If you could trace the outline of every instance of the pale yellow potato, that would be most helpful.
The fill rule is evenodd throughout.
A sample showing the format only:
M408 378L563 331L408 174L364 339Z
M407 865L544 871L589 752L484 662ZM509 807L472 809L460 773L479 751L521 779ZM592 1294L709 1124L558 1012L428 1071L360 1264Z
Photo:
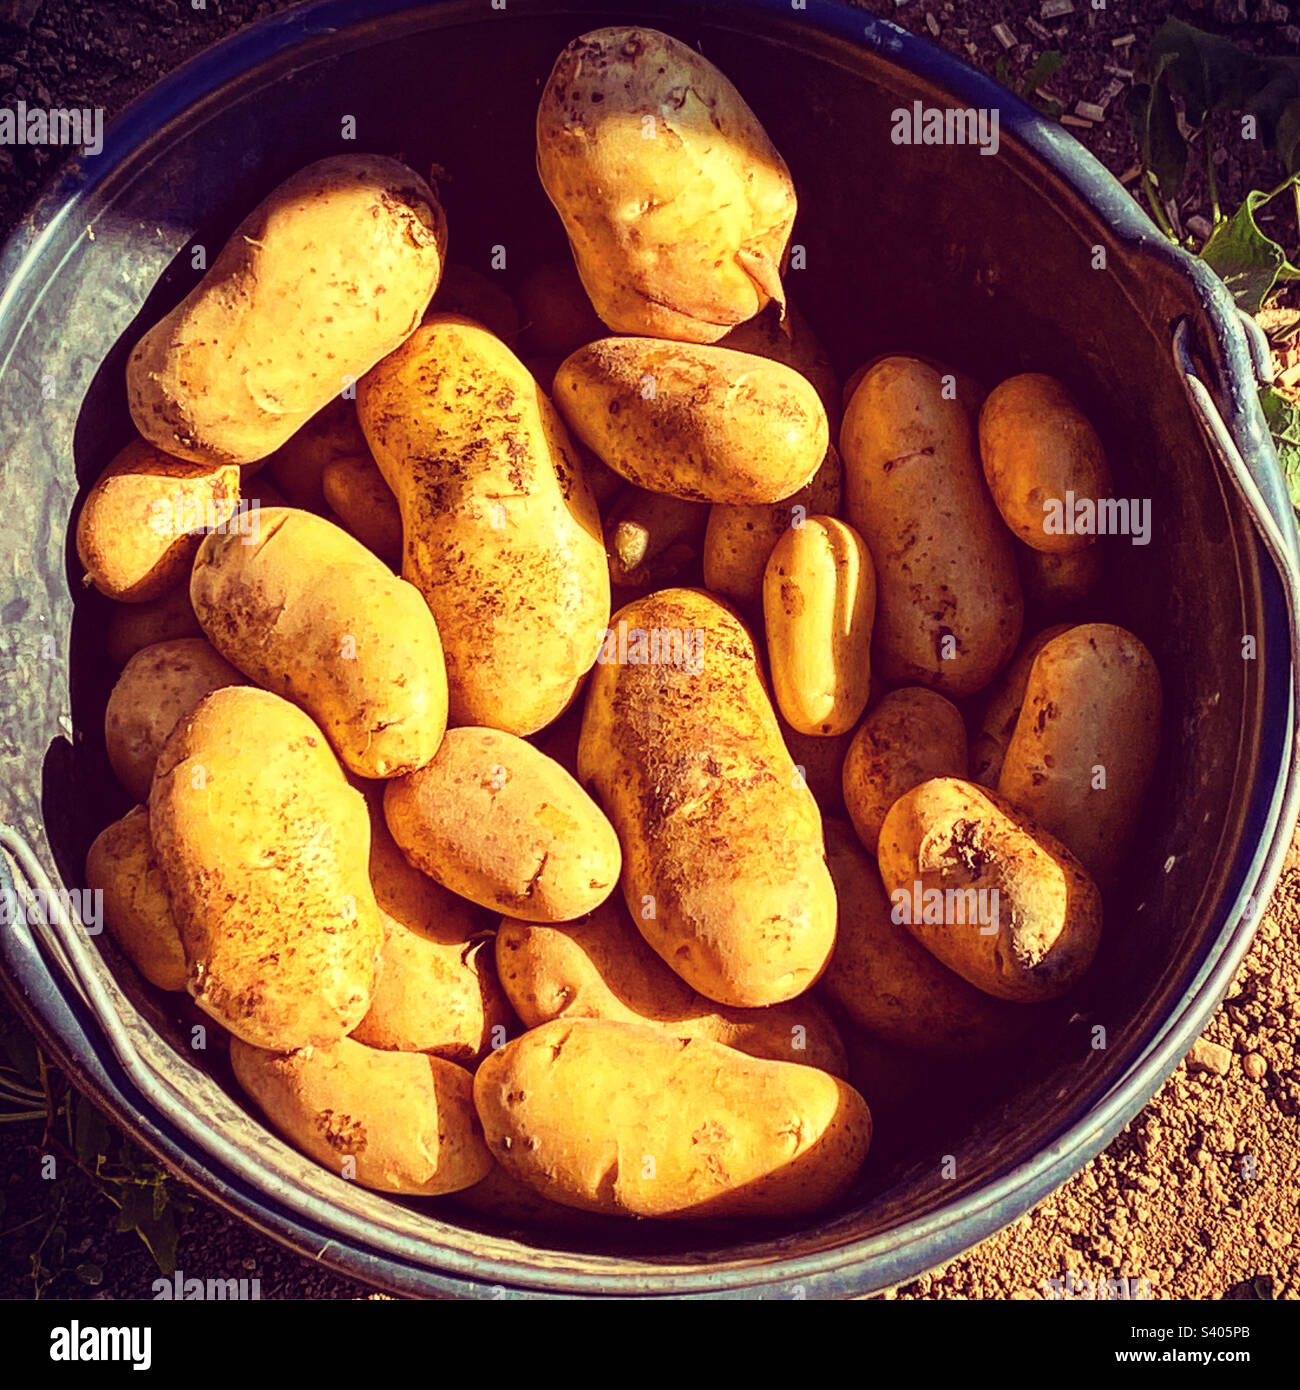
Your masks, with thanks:
M173 730L159 757L149 804L150 831L189 964L187 988L201 1008L242 1041L279 1051L325 1046L350 1033L368 1012L376 981L384 930L368 876L369 828L364 798L350 787L323 733L302 710L270 692L235 685L211 693Z
M326 1168L369 1189L401 1195L430 1196L456 1192L481 1181L493 1168L473 1106L471 1073L440 1057L376 1050L346 1037L333 1044L281 1055L232 1040L230 1056L237 1081L286 1140Z
M702 548L710 509L700 503L684 501L628 485L610 513L603 528L612 584L633 589L659 588L693 565Z
M842 766L842 793L847 813L862 844L874 855L885 816L898 797L915 786L936 776L966 777L968 768L967 734L961 714L945 697L922 687L909 687L887 692L871 709L854 735Z
M93 485L82 506L75 529L78 558L95 587L110 598L131 604L159 599L184 580L202 540L204 528L227 522L237 505L241 486L238 467L200 465L172 457L142 440L135 440L119 452Z
M987 692L980 715L979 727L970 743L970 780L996 791L1003 760L1019 719L1032 666L1038 654L1049 641L1069 629L1070 624L1055 624L1038 632L1024 642L1013 660Z
M188 568L174 586L158 598L138 603L113 603L108 620L106 642L109 660L121 669L140 650L156 643L190 637L202 637L202 631L189 599Z
M333 461L369 457L369 449L359 423L355 396L337 396L293 434L268 460L268 471L290 505L323 514L327 504L324 493L324 472Z
M1142 806L1159 751L1162 709L1162 681L1150 652L1133 633L1108 623L1076 624L1047 642L1033 659L1019 715L998 776L997 792L1061 840L1104 888L1115 884L1137 834Z
M105 740L109 761L117 778L136 801L147 802L159 751L179 720L188 716L203 697L219 688L246 683L240 672L223 659L205 638L197 637L161 642L142 649L128 661L108 698L105 715Z
M973 419L977 418L980 409L988 394L975 378L935 358L921 354L893 351L877 354L856 368L844 382L841 395L842 406L845 410L866 373L878 363L892 357L902 357L921 362L932 368L939 374L941 395L960 404Z
M843 1081L815 1068L754 1058L704 1039L682 1040L652 1026L617 1021L559 1019L532 1030L485 1059L475 1077L475 1102L491 1154L506 1171L552 1201L585 1210L640 1218L793 1217L824 1210L845 1195L866 1156L871 1136L871 1116L860 1096Z
M571 256L542 265L525 276L517 294L524 326L523 338L530 356L552 359L551 377L561 360L578 347L607 335L608 331L591 304ZM545 383L548 392L551 384L549 379Z
M144 806L138 806L100 832L90 848L86 865L87 887L103 894L103 921L111 938L148 982L168 992L186 989L187 964L177 923L172 912L166 880L154 854L150 837L148 813Z
M705 1038L757 1057L812 1066L843 1077L846 1063L843 1045L829 1016L811 996L755 1010L719 1007L695 992L654 953L633 925L622 902L611 898L585 917L570 923L538 924L506 918L500 923L495 942L497 973L516 1013L528 1029L558 1018L599 1018L651 1024L681 1038Z
M776 702L787 723L808 736L833 737L853 729L867 704L871 683L871 636L876 594L873 560L860 535L845 523L829 516L814 516L784 532L767 561L763 593L768 656Z
M671 968L707 999L734 1007L757 1007L792 999L816 982L834 942L835 895L824 860L820 815L784 744L748 631L730 610L699 590L669 589L635 600L615 615L608 651L590 678L579 745L579 778L593 787L623 846L623 892L637 929Z
M401 514L396 498L368 451L365 455L335 459L326 465L322 478L325 502L341 520L346 529L391 568L400 568L403 550Z
M737 326L718 342L720 346L768 358L791 367L809 380L822 400L833 433L838 427L842 406L840 386L837 375L827 353L808 321L794 303L787 302L783 316L776 305L770 305L752 319Z
M452 892L499 913L533 921L568 921L596 908L617 885L621 859L619 841L611 825L584 790L558 763L516 736L495 729L462 727L449 730L435 758L421 770L390 782L385 792L384 813L390 833L410 863Z
M878 863L886 891L903 895L900 911L909 932L942 963L994 998L1028 1003L1056 999L1070 990L1088 969L1098 949L1102 923L1101 893L1080 862L1059 840L1035 825L1000 796L957 778L934 778L906 792L891 807L879 836Z
M513 344L520 331L519 315L512 297L493 277L462 265L453 264L446 266L430 307L431 312L455 314L474 320L503 341Z
M281 184L239 225L198 286L136 344L127 365L128 401L136 427L146 439L180 458L208 464L242 464L264 459L415 330L440 281L447 229L439 201L424 180L394 158L350 153L314 162Z
M405 546L402 575L420 590L437 620L446 662L452 723L488 725L523 735L545 727L566 707L596 656L609 616L609 578L599 515L562 424L536 382L509 349L478 325L455 316L432 315L411 339L360 383L359 412L372 452L401 509Z
M206 634L216 649L256 683L299 704L318 722L346 767L361 777L388 778L427 764L439 746L447 721L447 688L438 628L419 592L392 572L361 543L325 519L293 508L261 511L257 537L215 533L205 539L193 566L190 597Z
M544 89L537 116L537 163L543 187L564 223L580 276L598 315L614 332L649 335L689 342L712 343L774 301L784 306L780 274L796 211L795 190L785 163L733 85L713 64L682 42L652 28L616 27L592 31L572 41L559 57Z
M865 540L876 566L878 597L874 642L879 671L892 684L923 684L955 699L984 689L1011 656L1021 633L1023 604L1011 541L987 492L978 463L970 418L958 401L944 399L939 373L919 360L895 357L878 362L865 374L846 410L839 446L845 465L846 517Z
M713 505L710 509L703 554L704 582L710 591L747 609L761 604L764 569L775 545L791 524L802 523L809 515L838 516L842 507L842 462L833 443L811 481L780 503L752 506Z
M1036 550L1024 545L1017 545L1017 561L1027 607L1044 617L1059 617L1078 613L1079 606L1094 593L1100 583L1104 568L1101 542L1095 542L1080 549L1065 553Z
M808 483L824 460L829 442L829 428L824 407L810 381L782 363L721 347L674 343L647 338L604 338L575 351L561 365L554 380L554 402L578 439L618 474L641 487L690 501L751 505L782 501Z

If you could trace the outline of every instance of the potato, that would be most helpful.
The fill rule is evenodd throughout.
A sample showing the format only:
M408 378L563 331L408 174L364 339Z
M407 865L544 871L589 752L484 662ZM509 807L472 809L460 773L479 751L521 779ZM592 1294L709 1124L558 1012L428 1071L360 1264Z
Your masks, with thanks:
M879 838L878 864L886 890L911 934L941 962L981 990L1003 1000L1035 1002L1057 998L1073 987L1091 964L1099 943L1102 919L1101 895L1082 865L1061 842L1020 815L1004 798L956 778L935 778L908 791L890 808Z
M779 719L781 734L799 775L811 791L822 813L843 814L842 777L843 764L854 735L852 729L836 736L822 737L803 735Z
M1007 525L1019 540L1036 550L1060 554L1083 550L1093 543L1096 533L1072 534L1067 525L1072 521L1075 503L1086 499L1094 504L1113 495L1111 472L1099 437L1065 386L1047 375L1029 373L1013 377L996 386L985 402L979 415L979 449L991 496Z
M834 944L834 891L824 862L819 811L784 746L748 631L730 611L702 592L670 588L634 601L619 612L609 647L589 682L579 749L579 778L594 788L624 847L624 895L639 931L673 970L710 1001L735 1007L757 1007L792 999L817 980Z
M140 650L156 643L191 637L202 637L202 631L189 599L188 571L174 586L158 598L138 603L114 603L108 618L106 643L109 660L121 669Z
M190 595L204 632L218 651L258 684L299 704L320 724L344 764L359 777L387 778L427 764L441 741L447 718L447 690L438 627L416 588L394 576L365 546L322 518L295 509L270 509L260 514L259 534L253 543L234 535L209 535L195 560Z
M1080 606L1098 588L1103 572L1103 556L1100 541L1067 553L1052 553L1017 544L1016 555L1026 605L1043 617L1056 618L1076 612Z
M790 172L749 107L722 73L689 46L655 29L618 27L592 31L571 42L559 57L544 89L537 117L537 159L542 185L564 223L580 277L599 317L614 331L711 344L773 302L784 305L780 271L797 209Z
M368 1012L374 988L384 931L367 872L369 829L364 800L347 782L323 734L305 713L275 694L235 685L211 693L174 729L160 753L149 803L150 828L157 860L163 871L189 965L188 989L201 1008L243 1041L280 1051L329 1045L350 1032Z
M839 911L835 952L817 989L836 1003L855 1024L884 1041L930 1057L960 1059L1004 1049L1017 1042L1039 1018L1039 1012L1029 1005L992 998L938 961L897 918L876 865L848 825L828 819L825 828L828 862L836 888Z
M87 887L103 894L103 921L112 939L149 983L166 991L184 991L186 984L187 964L177 923L171 909L166 880L153 852L147 810L139 805L101 831L91 846L86 863Z
M567 706L597 652L609 615L609 578L598 513L560 420L533 379L508 349L478 325L454 316L432 315L412 338L361 382L358 409L380 471L399 499L405 543L402 575L420 590L437 620L446 658L452 723L487 725L522 735L543 728Z
M843 1077L845 1065L844 1047L826 1012L809 996L760 1009L730 1009L716 1006L695 992L659 959L637 932L622 903L612 898L583 919L568 923L539 925L507 918L501 922L495 941L497 973L516 1013L529 1029L558 1018L593 1018L652 1024L680 1038L704 1038L760 1058L805 1064Z
M944 697L920 686L893 690L882 697L857 729L842 766L842 793L847 813L862 844L875 855L880 829L890 808L903 793L935 776L966 777L968 760L966 729L960 712Z
M787 303L784 317L773 304L750 320L737 326L718 342L720 346L768 358L791 367L809 380L821 399L833 432L838 426L842 405L838 378L827 354L808 321L793 303Z
M371 830L369 875L385 929L380 972L370 1009L352 1035L357 1041L379 1049L428 1052L464 1064L475 1062L495 1043L503 1042L513 1017L493 967L492 932L472 905L452 894L408 863L385 825L378 783L366 788Z
M616 337L602 339L578 350L562 363L554 383L554 401L579 440L619 474L643 488L686 500L740 504L774 503L786 498L808 483L824 459L830 438L825 410L808 379L783 364L725 348Z
M453 1194L455 1202L473 1211L513 1226L565 1227L598 1231L612 1222L593 1213L578 1211L547 1199L511 1175L494 1160L488 1175L476 1184Z
M400 568L403 550L402 522L397 500L368 452L363 456L338 458L327 464L322 477L325 499L330 508L339 516L347 530L391 568Z
M590 1211L646 1218L793 1217L826 1209L844 1195L865 1158L872 1131L866 1103L846 1083L814 1068L752 1058L710 1040L681 1040L647 1025L612 1021L560 1019L532 1030L486 1058L475 1077L474 1099L490 1151L506 1171L552 1201Z
M76 528L76 548L80 562L97 589L118 602L138 603L159 599L184 579L199 547L204 528L227 523L237 504L240 487L239 470L234 467L213 467L181 461L137 439L120 451L91 488L81 509Z
M203 697L224 686L244 684L242 674L222 658L203 637L164 641L141 650L128 661L109 696L105 716L105 739L109 761L117 778L136 801L147 802L158 754L177 721L189 715Z
M355 398L337 396L302 427L268 460L269 473L292 506L319 513L325 511L324 474L330 463L341 460L366 459L371 455L358 419Z
M603 528L612 584L636 589L660 587L693 564L701 551L710 509L702 504L684 501L628 486L611 512Z
M472 1078L467 1071L439 1057L375 1050L345 1037L332 1045L281 1055L233 1041L230 1061L239 1084L287 1140L322 1165L375 1191L412 1196L430 1196L455 1192L481 1181L493 1167L472 1102Z
M842 407L845 411L863 377L877 364L892 357L902 357L921 362L935 370L940 375L941 395L946 399L955 400L973 419L977 417L980 409L988 394L973 377L935 358L919 354L894 351L877 354L860 365L845 381L841 396Z
M578 347L607 335L608 331L591 304L571 256L539 266L525 277L519 289L519 300L524 325L523 336L529 353L534 356L554 359L555 365Z
M865 709L870 691L870 645L875 606L875 576L871 556L858 533L833 517L812 516L801 525L788 528L777 543L766 565L763 594L768 656L777 704L784 718L798 731L811 736L834 736L852 729Z
M938 372L917 360L894 357L879 362L863 377L846 412L839 444L845 467L847 518L865 540L877 568L878 602L874 634L876 659L887 682L925 685L953 698L973 694L987 685L1011 656L1021 633L1023 606L1011 542L986 491L977 462L969 417L957 401L944 399Z
M461 265L454 264L446 266L430 307L433 312L459 315L477 322L504 342L513 343L520 330L519 316L512 298L492 277Z
M209 464L243 464L268 457L324 407L413 333L440 280L446 241L446 219L426 181L396 160L369 154L333 156L307 166L275 189L237 228L199 285L136 344L127 366L128 401L137 429L150 443L183 459Z
M592 910L610 894L619 879L621 856L618 838L600 810L565 770L524 740L495 729L462 727L449 730L434 760L419 772L391 781L385 792L384 811L389 830L409 862L451 891L493 911L531 921L568 921Z
M1005 755L1019 718L1031 669L1038 654L1050 640L1068 630L1070 624L1057 624L1044 629L1025 641L1014 659L988 691L980 717L979 729L970 745L970 781L995 790Z
M832 444L810 482L780 503L755 506L731 506L718 503L711 507L703 552L704 578L707 589L745 608L761 604L763 577L768 558L783 533L796 521L801 523L808 515L838 516L842 506L842 465L838 452Z
M1150 652L1132 632L1110 624L1092 623L1075 626L1049 640L1033 659L1020 712L998 776L997 792L1066 844L1101 886L1112 886L1133 843L1144 798L1159 753L1162 704L1161 679Z

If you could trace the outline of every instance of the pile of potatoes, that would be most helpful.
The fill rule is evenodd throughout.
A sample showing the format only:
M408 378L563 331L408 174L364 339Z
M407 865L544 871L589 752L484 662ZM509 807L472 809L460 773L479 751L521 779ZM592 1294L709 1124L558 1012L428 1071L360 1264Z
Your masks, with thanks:
M1095 543L1044 528L1044 500L1109 494L1109 465L1097 435L1061 382L1023 374L989 392L941 362L897 353L872 358L844 386L781 279L797 203L787 166L732 84L697 52L654 30L617 27L580 36L558 58L537 110L538 173L571 241L572 260L534 270L511 297L490 278L446 263L448 228L434 188L393 158L346 154L304 168L248 214L202 282L133 348L125 382L138 436L91 487L76 524L80 563L111 604L106 645L120 672L105 713L107 755L135 806L96 838L86 869L116 944L153 986L187 994L228 1036L233 1075L278 1132L334 1172L381 1192L457 1198L510 1221L803 1216L832 1206L853 1184L871 1144L873 1091L900 1058L969 1059L1016 1047L1087 970L1099 946L1103 891L1117 884L1160 742L1160 677L1140 639L1112 624L1076 620L1101 572ZM1076 619L1022 631L1030 613ZM992 919L954 908L994 902Z

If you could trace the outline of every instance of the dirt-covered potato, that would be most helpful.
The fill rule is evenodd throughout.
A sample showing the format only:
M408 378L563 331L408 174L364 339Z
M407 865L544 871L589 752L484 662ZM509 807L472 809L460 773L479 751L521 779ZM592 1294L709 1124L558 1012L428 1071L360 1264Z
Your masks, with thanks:
M793 368L812 383L823 403L833 435L837 431L842 410L841 391L837 375L827 353L808 321L794 303L787 302L783 316L776 305L770 305L752 319L739 325L718 342L719 346L768 358Z
M87 887L103 893L103 922L113 940L145 979L162 990L184 991L188 967L179 931L171 906L166 880L153 852L146 807L136 806L122 818L106 827L94 840L86 862Z
M324 474L328 466L334 461L369 458L369 449L358 419L356 403L353 397L337 396L293 434L268 460L267 470L290 505L322 514L327 505L324 493Z
M495 942L497 973L515 1011L529 1029L558 1018L593 1018L652 1024L682 1038L705 1038L757 1057L803 1064L844 1076L844 1047L827 1013L809 996L759 1009L730 1009L713 1004L694 991L655 954L634 927L621 900L609 899L589 915L574 922L542 925L506 918L500 923Z
M429 761L440 743L447 721L447 686L437 625L417 589L395 576L371 551L336 525L299 509L262 510L256 537L216 533L206 538L194 562L190 595L203 629L215 648L256 683L299 704L317 721L348 768L361 777L385 778L414 770Z
M822 1210L842 1196L854 1179L870 1145L871 1119L866 1104L848 1084L815 1068L754 1058L709 1040L677 1038L649 1025L603 1020L557 1020L537 1027L486 1058L475 1077L474 1097L489 1149L502 1168L552 1201L590 1211L638 1217L675 1218L797 1216Z
M704 57L677 39L651 28L617 27L592 31L572 41L559 57L544 89L537 116L538 169L544 189L564 223L581 279L599 316L614 331L711 344L773 302L784 305L780 270L797 209L790 172L751 110L725 76Z
M365 455L337 458L326 465L322 478L325 501L352 535L393 569L400 568L403 550L401 514L395 497L368 451Z
M137 652L152 644L190 637L202 637L202 631L189 598L188 570L172 588L158 598L138 603L113 603L108 619L106 638L107 653L112 664L122 669Z
M611 511L603 529L613 585L638 589L662 587L692 565L701 552L709 510L704 504L685 501L628 485Z
M105 739L109 761L117 778L136 801L147 802L158 754L173 728L209 693L224 686L245 684L243 676L202 637L165 641L144 648L128 661L109 696L105 716Z
M329 1045L352 1031L370 1008L384 932L368 876L369 828L364 798L350 787L323 733L301 709L266 691L235 685L211 693L171 733L159 756L148 809L155 856L163 871L189 966L187 987L199 1006L237 1037L254 1045L281 1051Z
M533 377L499 340L470 320L436 314L360 384L358 409L372 452L401 509L404 539L403 577L420 590L437 620L446 662L452 723L489 725L523 735L541 729L564 710L596 656L609 616L609 578L598 513L563 426Z
M986 693L979 715L978 729L970 743L970 780L995 790L1005 755L1020 716L1031 669L1038 654L1050 640L1068 630L1070 624L1055 624L1027 638L1013 660Z
M462 727L449 730L435 758L420 771L392 781L385 790L384 813L390 832L410 863L456 894L491 910L531 921L566 922L596 908L617 885L621 859L619 842L610 824L588 795L560 765L517 736L489 728Z
M824 460L829 442L828 417L810 381L782 363L721 347L671 343L648 338L603 338L574 352L560 366L554 382L554 401L577 438L618 474L641 487L685 500L747 505L780 502L808 483Z
M233 466L211 466L179 460L138 439L119 452L93 485L82 506L76 527L77 556L96 588L110 598L131 604L160 599L185 579L207 527L228 523L237 506L240 490L239 469Z
M1011 1001L1036 1002L1057 998L1074 986L1091 964L1099 943L1102 921L1101 893L1082 865L1061 842L1025 818L1002 797L957 778L935 778L903 794L889 811L879 837L878 860L883 882L910 933L941 962L986 993Z
M1045 643L1032 662L1019 715L998 776L997 792L1066 844L1103 888L1114 884L1134 841L1142 805L1159 753L1163 687L1152 654L1134 634L1116 625L1092 623L1073 626Z
M455 1192L481 1181L493 1167L473 1105L471 1073L440 1057L376 1050L346 1037L329 1046L306 1048L285 1056L232 1040L230 1056L236 1079L287 1141L331 1171L371 1189L396 1195L429 1196Z
M239 225L198 286L136 344L127 366L127 396L135 425L146 440L180 458L206 464L243 464L268 457L332 400L414 332L439 283L446 242L446 224L437 198L424 180L397 160L370 154L336 155L309 165L279 186Z
M817 980L833 947L835 903L821 838L820 813L784 745L748 630L728 609L701 591L669 588L627 604L613 619L618 649L596 667L589 682L579 747L580 780L594 788L624 847L623 891L634 922L651 946L692 987L716 1003L751 1008L793 999Z

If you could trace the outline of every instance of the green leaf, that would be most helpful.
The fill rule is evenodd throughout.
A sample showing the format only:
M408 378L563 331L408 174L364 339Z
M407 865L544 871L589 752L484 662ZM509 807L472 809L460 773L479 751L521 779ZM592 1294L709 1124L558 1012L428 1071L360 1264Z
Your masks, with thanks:
M1184 178L1187 161L1187 147L1178 126L1172 99L1162 79L1167 57L1161 57L1150 80L1130 87L1125 103L1125 112L1138 147L1144 169L1153 174L1161 197L1166 200L1176 197Z
M1032 97L1040 87L1049 81L1066 61L1062 51L1053 49L1042 53L1025 77L1020 88L1020 94L1027 98Z
M1291 58L1266 57L1262 59L1266 81L1246 102L1245 111L1258 117L1265 138L1272 139L1282 113L1291 100L1300 96L1300 59Z
M1200 255L1223 280L1233 294L1239 307L1248 313L1257 314L1279 279L1300 279L1300 270L1290 264L1282 247L1261 231L1255 219L1255 211L1276 194L1252 189L1235 215L1217 225Z
M1000 54L997 59L995 65L995 80L1004 86L1010 88L1011 82L1011 76L1009 64L1005 54Z
M1278 453L1293 506L1300 508L1300 405L1269 385L1260 389L1261 405Z
M1199 29L1178 19L1166 19L1151 41L1151 54L1156 60L1165 59L1172 88L1184 99L1188 123L1200 126L1210 111L1241 108L1266 82L1266 71L1258 58L1227 39Z
M1283 110L1276 124L1274 138L1275 148L1288 174L1300 174L1300 96L1291 100Z
M169 1205L160 1216L137 1223L136 1230L153 1257L161 1273L168 1276L174 1273L177 1261L178 1234L173 1212Z

